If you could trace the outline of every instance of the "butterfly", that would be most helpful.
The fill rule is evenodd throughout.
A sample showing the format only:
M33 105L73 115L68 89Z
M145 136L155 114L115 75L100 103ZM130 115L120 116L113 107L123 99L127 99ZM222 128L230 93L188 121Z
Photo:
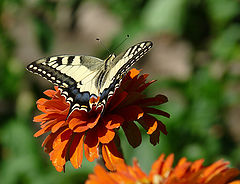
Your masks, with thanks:
M91 111L94 106L97 108L101 106L103 110L109 98L114 94L115 90L119 87L123 77L129 70L131 66L150 50L153 45L152 41L144 41L130 47L124 52L116 56L115 54L111 54L104 60L92 56L78 55L60 55L43 58L30 63L26 69L33 73L41 76L55 85L57 85L61 93L66 99L66 101L70 104L70 108L67 119L75 109L84 110L88 112Z

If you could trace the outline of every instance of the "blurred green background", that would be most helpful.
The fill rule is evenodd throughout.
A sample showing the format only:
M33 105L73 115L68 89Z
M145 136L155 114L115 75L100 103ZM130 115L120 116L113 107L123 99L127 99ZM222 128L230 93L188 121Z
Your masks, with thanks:
M146 90L146 95L151 96L161 93L169 97L169 102L159 107L172 114L170 119L159 117L167 127L169 133L166 137L161 133L159 146L152 146L146 133L142 130L143 140L142 144L136 149L131 148L121 130L123 151L128 163L132 165L132 158L136 157L144 171L149 172L152 163L162 153L175 153L176 160L185 155L190 160L205 158L205 164L209 164L218 159L223 158L230 161L233 167L240 167L240 44L240 1L236 0L112 0L93 1L72 0L0 0L0 162L0 184L20 184L83 183L91 172L95 164L84 161L82 167L77 170L67 163L66 173L58 173L52 165L47 154L45 154L41 146L44 136L35 139L33 135L39 128L39 123L32 123L33 116L39 113L36 108L35 101L41 97L45 97L42 92L46 89L52 88L51 84L39 77L29 73L25 69L26 65L39 58L56 54L81 54L97 56L103 59L108 55L107 51L100 46L96 40L99 36L109 50L115 48L128 33L131 37L114 52L118 53L135 43L144 40L152 40L155 44L150 53L141 60L135 67L139 69L143 68L142 73L150 73L149 80L154 79L159 80Z

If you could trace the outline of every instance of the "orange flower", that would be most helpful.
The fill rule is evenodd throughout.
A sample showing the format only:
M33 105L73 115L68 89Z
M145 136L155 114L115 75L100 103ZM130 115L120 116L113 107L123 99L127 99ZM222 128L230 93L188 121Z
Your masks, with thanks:
M95 174L90 174L86 184L106 184L104 183L113 184L135 184L133 183L140 184L228 184L240 184L240 180L231 181L233 178L240 174L240 170L233 168L228 168L227 166L229 163L222 160L216 162L207 167L205 167L202 165L204 161L203 159L198 160L192 163L187 161L186 158L182 158L178 163L174 169L172 166L174 159L174 155L172 154L170 155L164 160L165 155L163 153L153 165L149 175L147 175L142 171L138 165L137 161L135 160L132 167L124 164L117 166L117 172L108 172L98 165L94 169Z
M158 95L152 98L147 98L142 93L153 81L147 83L145 82L148 74L138 75L140 71L132 69L124 78L120 86L112 97L108 101L104 112L102 115L100 108L88 112L76 110L67 118L68 113L70 106L61 95L57 87L53 90L48 90L43 93L52 99L49 100L42 98L37 101L37 108L44 113L33 118L35 122L41 122L41 129L33 136L37 137L45 133L50 132L42 144L45 148L45 152L49 153L50 159L55 167L59 172L63 171L65 166L66 161L70 161L75 168L80 168L83 156L83 147L84 149L86 158L90 161L92 161L99 157L100 151L106 166L110 170L115 170L117 164L124 162L123 157L119 149L120 145L120 141L116 132L121 126L131 146L136 147L141 144L141 135L139 130L134 121L137 121L147 132L150 136L150 142L154 145L159 142L160 131L167 135L165 125L150 114L155 114L169 117L169 114L163 111L150 107L149 106L159 105L168 101L166 96Z

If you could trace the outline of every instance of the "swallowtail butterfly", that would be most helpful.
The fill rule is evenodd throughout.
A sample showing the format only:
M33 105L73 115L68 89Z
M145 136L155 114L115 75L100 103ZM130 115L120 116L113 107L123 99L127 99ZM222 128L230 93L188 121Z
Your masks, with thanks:
M128 72L130 67L138 60L149 51L153 44L151 41L143 41L129 48L124 52L118 55L112 54L104 60L95 57L82 55L61 55L43 58L35 61L28 65L27 68L30 72L37 74L41 76L60 88L61 94L65 97L67 102L70 103L70 109L67 117L76 109L90 111L94 105L97 109L100 105L104 108L110 96L112 96L115 91L119 86L124 75Z

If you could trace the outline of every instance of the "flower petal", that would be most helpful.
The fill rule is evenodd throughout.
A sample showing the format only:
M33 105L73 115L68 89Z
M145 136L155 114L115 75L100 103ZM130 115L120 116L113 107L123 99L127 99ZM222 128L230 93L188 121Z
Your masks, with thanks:
M166 96L162 95L158 95L152 98L146 98L139 101L139 104L142 106L154 106L162 104L167 102L168 100L168 98Z
M35 122L39 122L46 121L46 117L49 115L45 114L41 114L36 116L35 116L33 120Z
M168 176L169 172L170 174L171 169L174 159L174 155L172 154L170 154L165 160L164 164L163 165L161 175L166 176L166 172Z
M192 164L190 169L192 172L196 172L196 171L200 170L201 166L202 167L204 160L205 159L200 159L196 161Z
M214 176L222 171L223 168L224 170L227 164L228 166L229 162L225 162L222 160L220 160L216 162L206 168L203 173L204 178L206 178L208 180Z
M138 87L137 91L140 92L144 91L147 87L156 81L157 80L153 80L147 83L144 83L140 86Z
M51 160L53 165L55 166L56 170L60 172L64 170L64 168L66 161L66 157L67 149L70 138L72 134L72 131L69 129L67 129L57 136L58 137L54 140L53 145L53 151L49 153L50 157L50 161Z
M52 125L51 132L54 133L58 130L60 129L58 128L62 128L61 127L66 125L66 121L61 121L57 122L53 127Z
M164 159L165 155L163 154L160 155L160 156L153 164L149 175L152 180L153 180L154 175L160 175L161 171L162 172L161 170L164 163Z
M96 174L96 178L95 175L89 175L89 180L85 183L88 184L97 184L101 183L108 184L116 184L116 183L112 177L108 174L108 172L99 165L96 165L94 169L94 173Z
M133 169L136 174L137 174L137 178L147 178L147 175L143 172L139 166L139 165L136 159L134 159L133 162Z
M164 116L168 118L170 118L170 114L161 110L155 108L147 107L143 107L143 111L146 113L155 114Z
M65 103L62 103L60 100L56 99L51 99L53 100L49 100L44 103L44 106L50 107L48 110L49 112L57 110L62 111L63 111L68 108L69 108L69 104Z
M115 114L108 114L103 117L104 126L109 129L114 129L120 127L120 126L124 121L123 117L119 115Z
M53 98L56 93L58 93L54 90L47 90L43 92L45 95L51 98Z
M180 178L184 176L187 172L188 170L189 172L189 167L191 166L191 162L187 162L187 159L185 158L181 158L174 170L173 173L177 178ZM193 176L195 177L200 176L198 175L200 174L196 174L196 175Z
M81 166L83 155L83 143L84 135L83 133L79 133L77 134L73 134L75 135L71 144L70 150L69 153L70 160L74 168L79 168Z
M34 134L34 137L37 137L45 133L50 131L51 129L57 122L54 118L53 120L49 121L46 123L42 125L40 130Z
M158 120L154 117L148 114L144 114L144 115L141 119L137 120L141 125L144 129L148 131L148 134L152 134L154 131L159 130L165 134L166 136L168 132L167 133L166 127L162 122ZM157 127L156 125L157 123Z
M157 129L157 130L154 131L150 136L150 143L155 146L155 145L159 143L160 132L161 131Z
M48 100L44 98L39 98L41 99L37 100L36 104L39 105L43 105L47 100L48 102Z
M122 92L118 94L116 93L118 92L115 93L114 98L112 96L108 103L109 105L109 109L110 113L112 111L122 103L128 95L129 94L125 91Z
M137 120L143 128L147 131L148 131L148 134L152 134L157 128L158 120L154 117L147 114L143 114L145 115L141 118Z
M87 129L85 128L84 127L82 131L78 131L78 132L82 132L90 128L87 126L87 121L86 120L82 120L78 118L71 118L71 120L69 122L69 128L73 130L74 130L78 127L82 128L80 127L84 126L88 128ZM82 129L77 129L80 130Z
M110 143L102 145L102 152L103 158L105 162L105 166L111 171L115 171L116 170L118 165L123 164L124 164L124 160L122 155L118 150L118 149L115 144L113 139Z
M99 143L98 138L96 134L96 130L95 129L91 129L87 131L86 136L84 141L84 145L85 155L88 161L92 162L93 161L97 158L99 157L98 152L98 147Z
M113 140L114 136L115 136L115 132L114 130L110 130L106 128L103 126L101 128L99 127L98 126L97 133L99 141L103 144L106 144Z
M98 122L101 116L101 113L100 113L96 116L98 117L96 117L89 119L88 123L87 121L87 125L89 128L93 128Z
M227 183L227 182L232 180L232 178L234 178L240 174L239 170L235 168L231 168L227 170L226 169L225 167L225 172L219 173L218 173L212 178L207 182L205 183L208 184L223 184ZM240 184L240 180L235 181L228 184Z
M140 70L135 69L137 68L133 68L129 71L128 75L129 73L129 75L132 79L137 76L139 75L140 71Z
M144 113L144 111L139 106L135 105L131 105L121 109L118 113L121 114L122 117L124 117L125 121L130 122L138 119L142 117Z
M84 144L85 155L88 161L92 162L93 161L99 157L98 150L98 145L94 146L95 147L90 147L86 144Z
M133 122L127 122L126 124L125 122L122 126L123 129L129 143L133 148L135 148L141 144L142 139L140 131L136 124Z

